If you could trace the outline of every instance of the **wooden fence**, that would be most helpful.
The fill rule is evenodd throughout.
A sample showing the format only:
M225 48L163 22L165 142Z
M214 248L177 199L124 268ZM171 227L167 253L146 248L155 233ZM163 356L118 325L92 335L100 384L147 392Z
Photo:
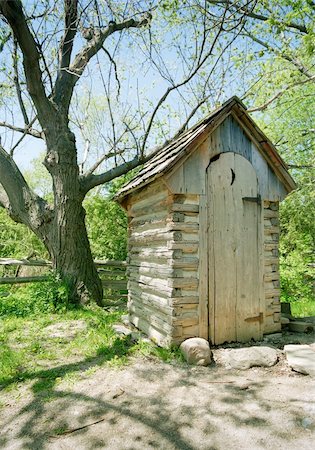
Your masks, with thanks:
M125 299L127 298L127 288L126 265L126 261L102 260L95 260L94 262L96 266L104 288L104 301L110 300L109 301ZM4 269L9 268L14 269L14 276L12 276L12 269L10 275L0 276L0 285L5 285L20 284L34 282L41 282L48 281L52 277L47 273L36 275L20 275L22 267L46 268L48 271L52 266L50 261L43 260L25 259L0 258L0 264Z

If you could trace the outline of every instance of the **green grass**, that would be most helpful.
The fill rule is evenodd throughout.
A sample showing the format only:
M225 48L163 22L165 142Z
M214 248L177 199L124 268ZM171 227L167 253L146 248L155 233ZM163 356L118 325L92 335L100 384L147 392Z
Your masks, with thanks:
M19 290L14 290L13 303L8 309L8 314L3 314L5 304L0 296L0 309L2 313L0 320L0 387L7 389L13 389L19 383L31 380L33 392L44 394L49 402L49 394L53 386L63 381L71 383L79 376L91 376L100 366L107 365L113 367L120 367L128 362L132 356L140 356L157 358L168 363L174 360L182 360L178 349L164 349L156 347L153 343L143 342L134 343L130 337L119 336L112 330L112 325L120 321L122 311L109 312L96 306L73 309L68 310L64 308L60 311L51 309L51 299L49 298L49 309L42 298L43 311L34 310L32 297L27 305L27 296L28 290L22 290L22 300L20 310L18 300ZM54 337L47 328L57 324L68 332ZM72 330L79 320L84 329ZM4 298L7 305L11 302L8 296Z
M291 302L291 312L293 317L302 317L315 316L315 300L311 300L309 301L308 301Z

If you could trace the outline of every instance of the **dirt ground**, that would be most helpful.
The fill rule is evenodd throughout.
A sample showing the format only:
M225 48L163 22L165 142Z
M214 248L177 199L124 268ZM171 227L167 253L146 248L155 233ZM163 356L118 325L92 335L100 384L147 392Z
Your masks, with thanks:
M44 394L36 389L36 381L31 384L23 384L11 392L1 392L0 399L4 406L0 411L0 449L47 449L52 450L73 449L77 450L104 449L184 449L188 450L203 449L211 450L218 449L314 449L315 435L315 379L290 370L280 349L278 365L270 368L252 368L246 371L228 370L220 365L220 348L213 353L217 363L209 367L194 367L183 364L165 364L149 358L135 360L121 369L104 367L96 369L94 373L82 373L79 379L54 383ZM314 336L303 337L304 342L314 342Z

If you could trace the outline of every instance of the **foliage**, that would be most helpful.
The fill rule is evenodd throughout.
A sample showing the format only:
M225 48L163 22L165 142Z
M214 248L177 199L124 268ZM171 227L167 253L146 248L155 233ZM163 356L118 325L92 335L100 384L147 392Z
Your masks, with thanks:
M52 313L65 311L70 306L67 287L61 280L52 276L50 281L38 283L30 283L29 285L21 287L13 287L9 289L4 286L0 286L0 317L10 316L25 317L42 313Z
M10 219L5 210L0 209L0 257L27 257L32 255L40 257L47 257L47 251L45 250L43 245L35 235L25 225L16 223Z
M314 274L315 236L315 145L314 120L314 105L315 87L314 83L304 83L284 92L272 105L265 114L259 113L257 118L265 132L276 145L278 150L287 163L292 167L292 174L298 186L297 190L290 194L281 204L280 211L281 235L280 240L280 267L282 294L282 300L293 302L314 302L315 272ZM257 102L262 103L270 96L271 90L289 83L298 76L294 70L290 70L287 66L283 71L279 62L273 60L273 63L263 63L261 70L264 70L264 91L258 85Z

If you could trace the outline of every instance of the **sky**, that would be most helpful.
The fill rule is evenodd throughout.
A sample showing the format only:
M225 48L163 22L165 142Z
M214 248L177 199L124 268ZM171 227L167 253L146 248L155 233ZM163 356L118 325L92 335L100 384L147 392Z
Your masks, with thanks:
M170 84L169 79L177 83L183 79L186 69L185 65L191 65L196 43L188 37L196 33L196 25L191 21L185 22L185 33L183 33L183 24L179 23L170 31L164 18L153 16L150 31L134 30L130 33L125 33L121 39L116 34L104 44L117 66L117 74L120 81L120 101L116 100L118 83L116 79L115 67L102 50L93 58L77 86L72 104L71 119L77 123L70 122L71 128L75 131L79 150L78 160L82 160L86 142L90 141L91 153L90 162L110 148L114 131L116 136L124 135L118 145L130 148L128 157L133 155L135 146L133 135L140 142L144 134L143 129L148 123L156 104ZM156 117L156 128L148 140L148 148L153 147L171 137L199 99L188 88L183 87L179 95L176 91L170 95ZM233 52L240 51L240 46L246 45L239 40L219 61L210 79L208 94L211 94L209 98L208 109L214 108L216 102L222 102L233 95L246 91L246 79L239 74L228 69L233 62ZM40 140L27 136L15 151L15 159L22 170L31 169L32 160L44 152L45 144ZM34 22L34 33L41 39L46 36L44 43L47 48L46 56L50 67L50 56L56 52L61 33L54 33L54 20L45 23L40 18ZM23 121L12 89L13 96L5 97L0 108L0 119L23 127ZM0 83L12 83L12 59L9 50L5 48L0 55L1 64ZM0 129L3 146L11 148L11 141L15 142L20 138L21 134L4 133L4 129ZM194 88L200 91L212 65L203 67L203 72L196 80ZM84 42L79 34L74 46L74 54L78 51ZM205 108L190 121L191 125L208 112ZM110 110L104 90L104 85L110 90ZM123 134L126 129L125 121L134 131L128 136ZM225 72L225 84L221 84L220 75ZM109 119L111 113L114 118L115 131ZM212 61L218 56L220 50L214 50ZM151 64L147 62L147 52L151 52ZM27 103L24 84L22 88L23 96ZM35 2L28 0L25 5L32 6ZM19 69L22 74L21 58L18 60ZM211 44L211 35L205 46ZM171 19L180 21L180 17ZM12 41L8 45L12 50ZM222 39L221 46L226 45ZM159 50L155 52L155 44ZM156 70L157 65L161 71Z

